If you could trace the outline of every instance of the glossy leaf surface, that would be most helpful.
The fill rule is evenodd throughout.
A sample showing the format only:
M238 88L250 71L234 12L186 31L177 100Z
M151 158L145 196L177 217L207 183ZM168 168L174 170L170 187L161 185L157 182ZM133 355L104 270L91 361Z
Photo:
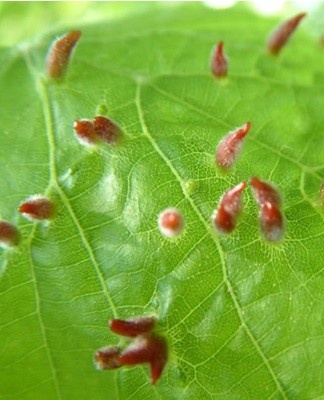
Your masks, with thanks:
M0 217L18 225L22 235L20 245L14 250L0 250L0 398L25 400L114 399L197 399L234 400L321 399L324 395L324 271L323 266L324 214L318 200L324 173L324 51L301 27L276 59L265 52L267 34L280 22L255 16L242 4L232 10L216 11L195 3L135 12L115 21L74 26L82 35L64 80L53 83L45 77L44 67L46 52L54 35L47 34L29 44L1 51L0 90L0 170L1 182ZM119 338L108 330L107 321L113 318L128 318L140 315L157 316L159 332L167 338L170 353L167 367L155 388L150 384L148 367L144 366L99 372L93 366L93 356L96 350L107 345L120 345ZM258 229L258 211L250 190L244 192L244 213L232 235L219 237L211 225L210 218L221 194L238 183L254 176L273 182L281 192L287 232L282 243L274 246L263 241ZM123 142L113 147L101 144L93 149L80 145L73 131L73 121L105 114L119 125L124 134ZM252 127L239 160L228 175L219 171L214 160L215 147L226 133L244 121L251 121ZM22 200L33 194L47 195L57 203L56 218L48 223L31 223L19 215L17 209ZM181 236L174 240L162 237L156 224L159 211L174 206L184 215L186 226ZM210 51L222 39L231 64L227 78L217 82L210 72Z

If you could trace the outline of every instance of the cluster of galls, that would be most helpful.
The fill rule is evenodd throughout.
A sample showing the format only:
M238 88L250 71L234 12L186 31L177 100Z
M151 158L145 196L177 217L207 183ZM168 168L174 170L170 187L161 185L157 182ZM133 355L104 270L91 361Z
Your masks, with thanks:
M109 325L112 332L133 339L126 348L122 349L118 346L110 346L98 350L95 355L96 363L99 369L109 370L129 365L136 365L146 363L150 365L151 379L153 384L158 380L166 364L168 354L166 341L154 331L156 320L151 317L141 317L125 320L115 319L110 321ZM273 242L281 241L284 231L284 220L281 210L281 199L277 190L270 184L253 176L250 181L254 196L259 208L259 221L261 233L266 240ZM103 116L96 116L93 120L81 119L74 122L74 129L78 139L84 144L93 145L99 142L114 144L121 138L121 132L118 126L109 119ZM246 182L242 182L224 193L212 217L212 222L215 228L221 233L231 233L235 228L242 209L242 194L247 185ZM47 59L47 72L49 77L53 79L59 79L63 77L67 69L72 52L81 35L81 31L71 31L54 42L49 51ZM252 125L248 122L242 126L227 134L221 141L216 150L215 158L217 166L223 170L229 170L237 158L244 139ZM20 205L19 210L26 218L33 220L47 220L53 218L55 211L55 206L52 200L44 196L37 195L29 198ZM272 54L278 54L305 15L301 13L294 17L284 22L272 33L267 43L267 50ZM184 220L182 215L176 208L170 208L162 212L158 218L158 225L163 234L170 237L179 235L184 227ZM215 77L222 78L228 75L228 61L223 50L223 42L220 42L213 51L211 61L211 70ZM0 246L14 246L18 244L20 239L20 234L18 229L8 221L0 220ZM324 183L321 189L322 202L324 203Z
M153 317L144 316L124 320L120 319L114 319L109 322L109 326L111 331L119 335L125 336L133 339L125 349L122 349L118 346L110 346L99 349L95 354L95 361L98 368L102 370L110 370L125 366L129 366L143 364L149 364L151 376L151 383L155 384L161 375L166 364L168 353L166 340L154 332L156 321Z
M281 200L278 190L265 181L261 180L256 177L251 177L250 182L254 197L259 208L259 225L262 236L269 242L277 242L281 240L284 233L284 219L281 210ZM213 224L218 231L226 234L232 232L236 226L238 218L243 208L242 198L242 194L247 185L246 182L242 182L225 192L221 199L212 219Z
M284 219L281 210L281 202L279 192L270 184L263 180L253 177L250 181L255 199L259 207L259 223L261 233L264 239L270 242L278 242L282 239L284 232ZM242 182L234 187L229 189L222 195L218 205L212 216L212 224L220 234L227 234L232 232L235 228L237 224L239 216L242 210L242 194L247 185L246 182ZM235 129L224 136L217 147L215 153L215 161L218 167L223 171L229 171L237 160L243 145L244 140L251 127L251 123L247 122L243 125ZM169 237L177 236L183 231L184 225L184 219L181 213L177 209L169 208L159 214L158 221L158 225L162 234Z

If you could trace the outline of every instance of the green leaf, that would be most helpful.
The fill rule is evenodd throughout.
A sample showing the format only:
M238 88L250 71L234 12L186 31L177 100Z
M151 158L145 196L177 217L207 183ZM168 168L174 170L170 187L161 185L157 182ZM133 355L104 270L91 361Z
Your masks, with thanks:
M0 100L1 129L0 158L1 184L0 217L17 224L22 234L22 243L14 250L0 250L0 398L25 400L112 399L211 399L215 400L274 399L324 399L324 329L323 210L319 203L319 192L324 173L323 150L324 52L301 26L277 59L265 53L264 46L268 34L277 22L254 15L242 4L230 10L218 11L194 4L155 7L145 12L135 12L118 20L81 26L82 35L65 79L57 82L46 78L44 60L53 35L48 35L1 52ZM100 373L93 365L93 353L106 344L126 343L107 329L107 320L117 316L123 318L146 314L158 316L159 331L168 339L170 361L156 386L150 385L147 365L122 369ZM275 182L282 194L286 228L285 240L279 245L268 244L259 236L258 211L250 190L245 190L243 215L234 233L220 237L211 226L210 217L224 191L252 175ZM102 111L122 127L126 140L119 146L88 149L77 141L71 125L78 118L92 118ZM223 174L217 169L214 159L215 146L226 133L247 121L253 122L242 155L231 173ZM49 223L31 223L18 214L17 207L27 196L38 193L48 195L58 204L57 217ZM186 220L185 232L175 240L164 238L157 228L157 216L165 207L179 207ZM218 82L210 73L209 60L212 47L222 39L229 58L229 78Z

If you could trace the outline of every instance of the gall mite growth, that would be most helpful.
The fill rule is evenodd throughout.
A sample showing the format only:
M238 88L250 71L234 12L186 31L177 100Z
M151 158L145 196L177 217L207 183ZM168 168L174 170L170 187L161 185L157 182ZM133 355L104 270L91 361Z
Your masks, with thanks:
M109 346L98 350L95 354L95 362L98 369L103 370L109 370L118 368L122 365L121 364L119 360L119 356L121 352L120 348L116 346Z
M73 123L73 127L78 139L82 144L91 145L92 145L98 142L99 138L95 129L93 122L89 120L85 119L80 119L82 120L78 120Z
M46 197L39 195L34 195L29 198L23 203L18 208L19 212L23 214L27 219L32 220L43 220L50 219L54 216L55 208L54 202Z
M221 198L219 204L212 217L212 221L213 225L217 230L220 234L226 234L232 232L237 224L237 220L239 215L242 210L242 195L243 191L246 187L246 182L242 182L225 192Z
M113 122L109 119L103 116L96 116L92 121L87 119L83 119L77 120L73 123L73 127L78 139L82 144L89 145L93 145L101 141L111 144L116 144L121 137L121 131L119 127Z
M184 220L182 215L177 209L173 208L168 208L160 213L158 217L158 226L160 231L164 236L171 237L175 237L179 236L182 232L184 227Z
M116 143L120 137L121 133L121 132L118 126L113 122L109 119L103 116L96 116L93 121L94 127L96 132L100 139L107 143L112 144Z
M280 208L281 206L281 197L277 189L267 182L253 176L250 181L254 197L260 209L259 218L260 229L263 237L270 242L279 242L282 238L284 234L284 219Z
M8 247L12 247L18 245L20 238L20 234L17 228L13 225L7 221L3 220L0 220L0 247L4 248Z
M222 169L226 170L230 168L236 160L242 147L243 141L245 137L249 131L251 126L251 122L246 122L243 126L239 127L234 130L230 132L222 139L217 148L215 156L217 165Z
M281 197L277 189L267 182L259 179L256 177L251 177L250 182L252 189L254 197L259 206L262 206L265 202L269 202L276 205L278 207L282 206L281 205Z
M152 331L155 325L155 318L151 317L147 317L137 317L124 320L118 319L114 319L109 322L109 326L111 331L117 334L128 337L135 337L142 334L148 333Z
M214 48L212 52L211 61L211 69L214 76L218 78L226 77L227 76L228 68L228 62L223 50L223 43L221 40Z
M120 335L129 337L133 339L129 345L123 350L115 346L111 346L100 349L95 353L95 362L98 368L107 370L118 368L122 366L133 365L138 365L146 363L150 365L151 379L151 383L155 384L161 375L167 362L168 354L167 344L164 338L159 336L153 332L156 322L155 317L142 316L144 317L137 317L124 320L118 319L114 319L109 322L109 326L112 331Z
M70 60L73 49L77 43L81 35L81 31L77 31L79 30L69 32L60 38L55 41L51 46L48 53L46 62L47 66L47 72L50 77L56 79L64 76Z
M276 56L281 50L297 27L306 14L305 12L298 14L294 17L285 21L276 28L272 33L268 39L267 44L267 48L270 53Z
M155 384L161 375L166 364L167 360L167 347L166 343L164 339L154 334L138 336L121 354L119 358L119 362L123 365L136 365L146 363L150 364L151 378L151 383Z
M284 220L281 212L278 206L274 203L268 202L270 201L265 201L262 205L260 209L260 214L259 219L260 225L260 229L263 236L267 241L274 242L279 242L282 238L284 234Z

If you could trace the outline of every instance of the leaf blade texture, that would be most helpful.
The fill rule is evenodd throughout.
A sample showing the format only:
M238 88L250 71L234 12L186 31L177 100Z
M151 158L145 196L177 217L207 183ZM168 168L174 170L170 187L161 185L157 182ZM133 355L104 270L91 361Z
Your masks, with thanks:
M242 4L230 10L211 11L198 3L143 11L113 21L77 26L83 33L63 82L51 82L44 78L44 64L47 51L53 37L46 34L33 46L2 51L0 79L2 134L0 138L1 217L18 226L23 238L16 250L0 252L0 336L2 345L0 364L0 398L64 400L73 398L120 399L211 399L215 400L258 399L316 399L324 395L323 330L324 279L323 268L323 211L317 202L324 171L322 146L323 140L323 54L304 30L298 30L279 59L274 59L263 51L265 38L278 22L257 17ZM156 387L150 386L148 366L98 372L92 363L94 351L107 345L119 346L118 338L107 329L108 319L133 317L139 315L156 315L158 328L168 341L169 361ZM245 193L244 213L232 235L220 238L211 227L210 217L220 195L238 182L247 181L253 175L272 182L281 190L287 233L279 246L266 244L259 234L256 208L251 193ZM78 142L73 131L73 121L92 117L105 114L119 125L125 137L120 146L89 149ZM253 123L253 134L247 137L240 159L228 176L218 171L214 161L214 148L225 133L245 120ZM57 204L56 217L48 224L27 222L16 211L23 198L39 193L48 196ZM179 207L186 221L186 229L176 240L169 240L158 233L157 218L159 211L169 207ZM209 67L211 46L223 39L231 65L231 73L224 83L213 80Z

